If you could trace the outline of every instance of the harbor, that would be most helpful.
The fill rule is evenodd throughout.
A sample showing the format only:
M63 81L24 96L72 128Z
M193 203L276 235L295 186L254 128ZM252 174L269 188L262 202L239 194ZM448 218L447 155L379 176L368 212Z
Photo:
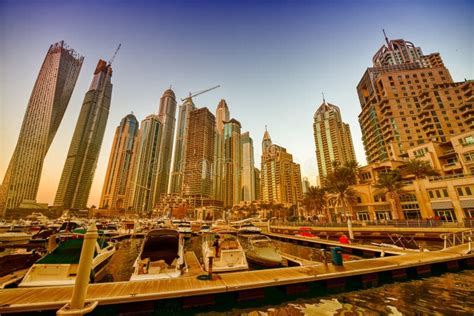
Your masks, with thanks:
M285 242L291 250L296 247L313 248L312 260L281 251L279 252L285 261L285 267L251 269L247 271L209 273L198 250L201 236L194 236L186 242L187 246L183 253L185 268L179 277L143 280L128 280L130 274L120 281L103 279L96 283L89 284L85 300L97 304L93 312L112 311L118 314L131 310L148 313L170 305L178 311L188 311L193 308L206 308L217 305L223 300L233 302L231 306L237 306L243 302L251 302L266 301L277 292L290 297L310 295L317 293L337 293L369 288L391 283L434 276L449 272L455 272L474 268L474 255L467 237L463 243L440 250L421 252L362 244L355 242L343 244L336 240L295 236L294 234L282 234L272 232L281 230L280 226L270 227L270 232L261 232L276 242ZM0 313L11 313L41 311L45 312L58 310L70 302L73 290L73 285L26 288L14 288L0 290ZM143 236L130 234L122 238L119 250L127 244L131 247L122 250L128 254L133 248L138 249L143 242ZM313 260L322 251L330 252L333 247L338 247L343 255L351 255L341 262L336 262L329 257L324 260ZM20 277L22 272L20 271L15 274L4 277L2 281ZM467 234L467 230L462 230L461 234ZM127 262L132 263L132 257Z

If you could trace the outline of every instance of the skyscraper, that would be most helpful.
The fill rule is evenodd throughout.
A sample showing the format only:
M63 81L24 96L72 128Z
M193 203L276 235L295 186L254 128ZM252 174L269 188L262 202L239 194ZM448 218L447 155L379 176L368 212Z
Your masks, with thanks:
M230 118L230 113L226 102L223 98L219 103L216 112L216 125L214 159L213 182L213 194L215 199L223 201L224 200L223 183L223 177L225 173L226 163L225 164L224 145L224 122L227 122Z
M89 89L85 96L69 149L55 198L54 205L66 209L81 209L86 208L89 195L106 126L110 107L112 91L112 85L111 81L112 73L112 66L103 60L99 60Z
M146 117L141 123L137 139L134 148L133 167L128 185L130 186L126 199L127 207L141 214L152 212L154 205L154 192L156 191L158 167L159 146L162 126L158 116L153 114Z
M186 143L188 131L188 120L190 112L196 109L196 108L191 98L186 98L183 104L179 106L178 122L176 135L175 142L174 156L173 163L173 167L171 175L170 187L169 192L174 193L180 194L182 192L182 188L184 169L185 158L186 148Z
M183 183L183 194L190 196L195 196L212 197L212 174L214 159L215 123L215 117L206 107L190 111L188 125L188 130L186 138L186 146Z
M262 143L262 154L260 180L261 182L261 201L268 203L270 202L297 205L302 199L302 188L300 168L299 164L294 163L292 155L287 152L285 148L272 143L270 136L266 129Z
M256 194L255 168L254 163L254 154L253 141L248 132L246 132L241 134L242 169L241 174L242 195L241 198L244 201L252 201L257 199Z
M17 144L6 172L0 191L0 211L5 215L5 210L15 208L24 200L36 200L44 159L54 138L67 107L82 65L83 58L62 41L50 46L39 73L28 104L24 117Z
M472 127L472 116L467 115L472 106L472 82L453 82L450 73L444 65L439 53L424 55L420 47L416 47L413 43L401 39L389 40L385 37L386 42L373 57L373 67L367 68L358 85L357 90L362 110L359 117L363 141L368 163L404 159L408 157L407 150L431 141L448 142L451 136L467 131Z
M225 207L231 207L237 204L241 201L241 170L242 166L241 145L241 126L240 122L232 118L231 120L224 122L224 171L222 178L223 201Z
M158 171L156 180L157 182L154 194L154 204L158 203L161 194L166 194L168 191L168 187L171 171L171 164L173 141L176 119L175 120L176 108L176 98L174 93L171 89L167 89L163 94L160 100L158 115L158 117L161 123L161 134L159 146L158 167L157 171Z
M119 210L126 208L125 199L126 201L126 191L132 167L132 161L134 145L136 140L139 126L137 119L133 114L129 114L121 120L120 124L116 129L111 151L101 196L100 203L100 208L115 209Z
M337 162L343 164L347 162L356 160L349 125L342 121L340 110L338 106L328 103L324 99L323 102L314 114L314 118L313 129L316 148L316 152L318 171L321 178L326 177L328 173L332 172L333 168L333 162Z

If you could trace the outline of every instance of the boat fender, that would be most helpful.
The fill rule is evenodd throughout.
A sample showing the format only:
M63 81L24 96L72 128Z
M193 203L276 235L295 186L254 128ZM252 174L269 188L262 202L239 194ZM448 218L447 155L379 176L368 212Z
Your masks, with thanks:
M95 281L95 273L93 269L91 269L89 281L91 282L89 283L94 283Z

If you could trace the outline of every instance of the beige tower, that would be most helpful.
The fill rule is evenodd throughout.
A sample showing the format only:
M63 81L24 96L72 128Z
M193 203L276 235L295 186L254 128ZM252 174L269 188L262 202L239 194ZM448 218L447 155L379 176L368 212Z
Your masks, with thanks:
M5 215L5 210L17 208L23 200L35 200L38 190L44 160L47 153L61 122L77 80L84 59L62 41L50 46L39 73L27 106L17 144L7 169L0 191L0 214Z
M214 157L213 182L213 191L214 199L222 201L224 200L223 183L223 177L225 173L226 163L225 164L224 143L224 124L230 119L230 115L228 107L226 102L223 98L219 103L216 112L216 129Z
M291 155L283 147L273 144L270 138L268 131L265 131L264 137L262 142L261 179L261 201L268 203L270 202L296 205L302 200L302 188L300 168L299 164L294 163Z
M472 115L468 115L472 108L472 98L473 82L453 82L449 72L438 53L424 55L420 47L416 47L413 43L401 39L389 40L385 37L386 42L373 57L373 67L367 68L358 85L357 90L362 110L359 117L363 141L368 163L404 159L408 157L408 150L431 141L447 142L452 136L472 129L473 124Z
M212 173L214 161L215 120L214 116L206 107L190 111L188 123L188 128L186 140L186 147L184 167L183 188L183 193L188 196L212 197Z
M257 199L256 194L255 168L254 163L254 154L253 141L248 132L246 132L241 134L241 149L242 163L241 180L242 194L241 199L244 201L253 201Z
M101 197L100 202L100 208L113 209L121 210L126 208L125 200L126 198L126 190L132 167L133 149L137 136L139 124L136 118L133 114L129 114L122 119L120 124L116 129L109 160Z
M342 164L347 162L356 160L350 132L349 125L342 121L340 110L338 106L328 103L324 99L323 102L314 114L314 118L313 129L316 148L316 152L318 171L321 178L326 177L333 169L333 162L337 162Z
M241 142L240 138L241 134L241 126L240 122L232 118L231 120L224 122L224 160L225 158L224 172L222 176L223 198L224 206L229 208L237 204L241 201L241 169L242 165L241 148Z

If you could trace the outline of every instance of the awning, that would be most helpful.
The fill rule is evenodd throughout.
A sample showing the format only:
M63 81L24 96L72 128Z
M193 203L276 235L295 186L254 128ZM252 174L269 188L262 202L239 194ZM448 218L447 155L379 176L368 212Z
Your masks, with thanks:
M434 210L449 209L453 209L453 205L451 201L439 201L435 202L431 202L432 209Z
M465 209L466 208L474 208L474 199L470 199L466 200L460 200L460 204L461 208Z

